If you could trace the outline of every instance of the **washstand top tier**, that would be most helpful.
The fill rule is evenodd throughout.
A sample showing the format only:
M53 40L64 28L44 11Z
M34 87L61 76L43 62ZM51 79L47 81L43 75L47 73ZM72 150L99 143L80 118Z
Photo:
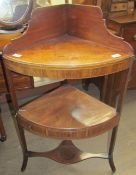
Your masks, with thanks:
M65 5L50 6L36 9L33 13L27 30L21 37L11 41L11 42L4 50L3 55L5 59L5 63L7 67L11 70L25 75L55 78L77 79L84 78L100 76L109 74L124 70L128 68L131 63L131 59L133 55L133 50L131 46L120 38L109 33L106 27L105 22L102 16L102 12L99 7L82 5L64 4Z

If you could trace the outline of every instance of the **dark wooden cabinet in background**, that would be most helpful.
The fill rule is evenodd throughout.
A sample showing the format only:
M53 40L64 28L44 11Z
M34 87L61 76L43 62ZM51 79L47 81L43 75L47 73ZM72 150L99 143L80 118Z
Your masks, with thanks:
M73 3L76 3L88 5L95 5L100 6L103 12L104 16L104 18L106 18L108 14L109 9L111 4L111 0L72 0Z
M78 3L85 4L96 5L100 6L106 19L107 26L112 33L122 37L129 43L130 43L134 50L136 55L136 0L73 0L73 3ZM128 88L131 89L136 89L136 61L134 61L131 75Z
M136 55L136 17L135 15L135 19L130 17L129 21L127 18L127 20L123 20L123 18L119 17L121 18L111 18L108 23L108 27L113 30L117 32L118 36L120 36L124 38L128 43L130 43L134 50L134 51ZM134 61L132 69L131 78L130 76L129 87L127 87L131 89L136 88L136 61Z
M136 55L136 1L134 0L113 0L111 2L111 7L109 11L108 19L107 20L107 24L108 28L109 28L113 31L115 31L117 35L122 37L129 43L130 43L134 50L134 51ZM132 69L132 71L130 79L128 88L131 89L135 89L136 87L136 61L134 61Z

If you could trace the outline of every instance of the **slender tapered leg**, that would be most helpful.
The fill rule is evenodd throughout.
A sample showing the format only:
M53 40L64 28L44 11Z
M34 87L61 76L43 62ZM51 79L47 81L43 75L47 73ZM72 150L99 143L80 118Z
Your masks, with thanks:
M113 153L115 145L116 138L118 127L115 127L112 131L110 143L109 150L109 154L108 152L109 158L109 163L113 173L116 171L116 170L113 158Z
M128 82L131 70L131 66L130 65L130 69L122 71L122 72L117 73L113 75L109 75L106 81L106 86L104 88L103 92L107 92L105 93L103 93L103 98L102 100L106 103L111 106L116 107L117 113L118 113L117 117L120 118L122 110L124 98L126 93ZM108 143L108 147L109 163L113 173L114 172L116 171L116 170L113 158L113 153L115 145L117 132L118 128L118 126L114 128L113 128L112 132L109 135Z
M22 127L18 125L19 126L20 140L21 145L23 153L23 161L21 169L22 173L26 168L27 164L29 155L27 149L25 136L24 131Z
M28 156L27 155L23 155L23 161L21 169L22 172L25 171L27 164L28 160Z
M22 171L24 171L26 167L28 159L28 153L26 141L24 131L24 129L19 125L18 120L18 116L17 114L19 107L17 100L16 94L13 82L13 77L12 79L11 71L7 69L6 70L7 82L8 84L10 97L11 97L12 104L13 106L14 114L12 118L13 118L14 123L17 133L19 139L23 154L23 164L21 170Z

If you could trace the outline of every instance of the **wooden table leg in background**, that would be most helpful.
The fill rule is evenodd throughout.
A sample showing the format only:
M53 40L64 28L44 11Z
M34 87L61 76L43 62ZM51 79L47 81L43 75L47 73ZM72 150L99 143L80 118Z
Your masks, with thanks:
M0 141L2 141L2 142L6 140L6 135L3 123L1 117L1 108L0 111Z

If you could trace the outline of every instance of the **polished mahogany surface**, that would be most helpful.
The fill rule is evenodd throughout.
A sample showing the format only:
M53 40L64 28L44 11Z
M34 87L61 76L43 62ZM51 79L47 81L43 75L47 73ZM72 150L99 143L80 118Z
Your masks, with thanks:
M26 75L41 76L47 76L51 78L60 78L77 79L100 76L109 74L124 70L128 68L130 63L130 59L133 55L132 48L120 38L115 36L108 32L105 26L104 20L102 18L102 14L99 8L91 6L64 4L66 5L61 5L42 8L37 9L33 14L32 18L29 24L29 28L23 36L11 42L4 51L5 62L8 68L13 71L21 73Z
M0 33L0 52L1 54L4 47L5 46L9 43L10 43L10 42L14 37L14 39L19 37L21 35L21 31L19 30L15 33L9 33L11 32L7 33L9 32L5 33Z
M68 139L74 139L85 138L98 135L103 133L111 129L116 125L118 121L118 117L116 115L116 111L115 109L84 93L73 87L69 86L64 86L50 93L35 100L21 108L18 113L20 117L18 119L23 127L30 131L35 133L39 135L55 138Z
M0 93L7 93L8 89L8 85L6 84L5 69L3 65L2 64L2 52L4 47L9 43L10 43L11 40L17 38L21 36L23 31L24 31L23 27L22 29L20 29L13 31L15 30L10 31L0 30L0 58L1 56L0 61ZM24 89L33 88L33 79L30 77L21 75L14 73L12 75L14 78L14 82L17 90Z

